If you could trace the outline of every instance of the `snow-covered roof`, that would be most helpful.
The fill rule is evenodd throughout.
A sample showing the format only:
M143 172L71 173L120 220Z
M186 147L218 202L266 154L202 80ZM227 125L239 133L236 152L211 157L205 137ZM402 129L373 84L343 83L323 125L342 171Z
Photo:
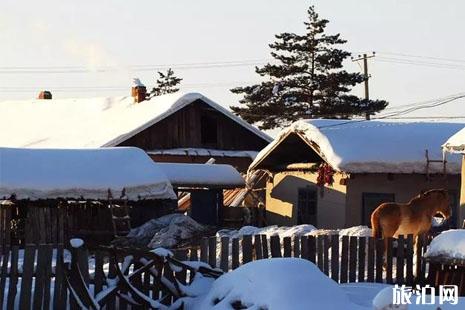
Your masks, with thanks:
M232 166L224 164L195 164L173 163L156 163L166 175L171 183L174 187L204 187L227 188L245 187L245 181L237 170Z
M0 146L5 147L50 148L91 148L115 146L199 99L263 139L271 142L271 138L264 133L235 115L231 112L208 98L198 93L177 93L162 96L157 96L139 103L135 103L132 97L85 98L71 99L54 99L46 100L34 99L23 101L8 101L0 102L0 114L2 118L0 125Z
M258 153L257 151L245 151L247 150L242 151L224 150L213 149L199 148L175 148L173 149L165 149L151 150L146 152L150 155L160 155L195 156L202 156L225 157L242 157L254 159Z
M465 152L465 128L464 128L457 132L449 138L447 140L443 145L443 149L446 151L453 153L459 153L464 154Z
M276 148L282 142L292 134L296 134L322 158L336 170L352 173L426 173L426 150L428 150L429 159L439 160L443 158L441 146L446 139L465 126L465 124L432 122L397 122L381 120L363 121L331 120L320 119L297 121L279 133L275 140L259 153L249 169L259 169L261 164ZM447 172L460 174L460 157L452 154L447 156ZM443 166L439 163L429 163L429 173L437 173L442 172Z
M142 149L130 147L122 148L74 149L34 149L0 148L0 197L9 197L14 193L17 199L40 199L69 198L104 199L108 198L108 188L112 191L115 198L120 196L124 187L128 199L135 200L139 198L156 199L176 199L173 189L165 174L160 169Z

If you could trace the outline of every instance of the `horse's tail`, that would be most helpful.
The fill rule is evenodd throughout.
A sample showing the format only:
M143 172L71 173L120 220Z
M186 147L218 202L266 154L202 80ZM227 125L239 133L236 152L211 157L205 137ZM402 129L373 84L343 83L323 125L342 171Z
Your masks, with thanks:
M375 238L382 238L382 229L380 225L379 216L378 211L377 213L376 210L372 213L371 218L372 236Z

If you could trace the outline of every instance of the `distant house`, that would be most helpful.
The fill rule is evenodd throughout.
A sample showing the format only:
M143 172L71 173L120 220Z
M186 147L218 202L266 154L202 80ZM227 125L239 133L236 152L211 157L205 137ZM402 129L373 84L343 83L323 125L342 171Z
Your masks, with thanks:
M219 163L231 164L241 171L245 171L257 153L271 141L267 135L203 95L195 93L165 95L145 100L145 93L140 93L137 86L133 88L131 97L55 99L50 96L39 96L40 99L21 101L10 101L0 102L0 114L2 118L0 125L0 146L7 147L42 148L89 148L123 146L134 146L145 150L155 161L162 162L203 163L212 157Z
M465 225L465 209L464 211L465 203L465 128L456 133L447 140L443 145L444 151L454 154L455 153L462 154L462 164L461 177L460 198L459 218L460 220L459 225Z
M322 228L338 228L369 223L371 213L380 203L389 201L406 202L423 190L434 188L446 188L450 191L454 213L452 223L455 224L459 218L457 212L458 190L460 186L460 159L456 156L448 156L445 162L440 147L448 137L462 128L463 124L424 122L352 121L342 120L304 120L296 122L279 134L275 140L259 153L249 169L266 171L269 175L266 187L266 206L268 223L288 225L310 223Z

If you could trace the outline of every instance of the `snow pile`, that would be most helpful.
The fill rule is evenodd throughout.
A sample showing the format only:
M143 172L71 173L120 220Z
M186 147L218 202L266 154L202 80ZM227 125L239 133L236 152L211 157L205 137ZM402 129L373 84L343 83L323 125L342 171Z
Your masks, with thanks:
M176 199L176 196L167 178L164 174L143 150L132 147L120 147L116 148L84 149L36 149L0 148L0 197L9 197L14 193L18 199L43 199L64 198L107 199L109 188L115 197L119 197L124 189L127 197L131 200L136 200L140 198L155 199Z
M245 226L238 230L233 230L227 229L219 230L216 235L218 237L229 237L230 239L235 238L239 238L245 235L265 235L268 237L275 235L277 235L281 238L288 237L309 235L309 234L317 229L314 226L309 224L300 225L289 227L284 226L280 227L276 225L269 226L261 228L256 227L252 226Z
M261 228L250 226L245 226L238 230L223 229L217 232L217 237L239 238L245 235L265 235L269 237L277 234L281 239L285 237L304 236L336 235L344 236L370 237L372 233L371 229L366 226L356 226L343 229L318 229L309 224L301 224L303 225L291 226L292 227L274 225Z
M318 236L325 236L325 235L329 236L333 235L337 235L339 234L339 230L337 229L316 229L308 234L308 235L317 237Z
M426 253L425 254L426 257L436 257L441 256L454 259L465 259L465 229L451 229L453 230L448 230L441 233L432 240Z
M307 260L296 258L275 258L264 260L259 260L244 265L235 270L224 275L214 281L212 286L206 295L197 297L186 304L185 310L195 310L248 309L284 310L289 309L297 310L318 309L332 309L336 310L343 309L366 309L350 302L349 298L337 283L327 277L313 264Z
M134 103L133 97L110 97L61 99L41 100L37 99L18 101L8 101L0 102L0 114L2 118L0 125L0 146L9 147L48 148L69 148L115 146L175 113L200 99L212 108L267 142L272 140L264 133L235 115L230 111L206 97L198 93L179 93L157 96L139 103Z
M346 236L365 237L371 237L372 235L372 231L369 227L362 225L358 226L350 227L348 228L339 230L339 235L342 236Z
M206 227L198 223L188 216L181 214L170 214L159 218L153 219L138 227L131 230L127 236L117 241L118 244L124 244L142 246L146 246L150 248L174 248L182 243L190 240L203 234L207 229Z
M464 124L432 122L391 122L382 120L362 121L332 120L318 119L320 120L302 120L294 123L279 134L276 139L259 153L249 169L259 169L262 161L272 153L276 146L286 139L288 135L294 133L305 139L308 144L316 143L321 155L335 170L356 173L425 173L425 150L428 150L430 158L438 159L442 158L441 145L453 134L464 127ZM452 155L447 158L447 170L451 173L460 173L460 156ZM429 168L431 173L442 173L442 165L433 165Z

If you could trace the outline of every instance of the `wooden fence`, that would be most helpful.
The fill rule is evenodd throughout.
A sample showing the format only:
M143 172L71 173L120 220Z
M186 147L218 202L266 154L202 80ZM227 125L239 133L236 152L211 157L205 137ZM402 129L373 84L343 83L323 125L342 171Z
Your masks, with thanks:
M239 239L219 238L214 237L202 239L200 247L175 251L175 256L180 260L200 260L228 272L250 261L275 257L299 257L313 262L327 275L338 283L355 282L372 282L406 284L408 285L432 283L427 274L428 265L420 256L414 256L414 244L412 236L399 237L396 247L392 239L388 239L387 261L383 270L384 241L371 238L341 236L335 235L329 236L284 238L280 240L278 236L267 237L262 234ZM0 303L3 309L35 309L44 308L63 309L69 302L69 294L66 288L61 264L57 264L63 257L70 260L70 253L61 245L44 244L46 245L27 245L23 248L16 246L6 250L0 260ZM106 287L106 279L116 277L116 261L103 249L96 250L80 252L78 259L91 292L95 296ZM135 281L142 291L151 296L157 297L163 293L157 285L156 280L150 273L142 273ZM174 277L182 283L188 283L191 275L187 272L173 272L168 264L162 272L169 277ZM424 237L417 243L417 252L423 254L429 239ZM109 309L117 304L122 309L126 308L125 302L115 297L108 305ZM129 270L140 268L135 263Z
M384 239L377 239L370 237L362 237L330 235L293 237L286 237L282 239L277 236L268 237L263 235L247 235L240 239L219 238L214 237L202 239L200 250L194 249L185 249L179 252L194 259L199 255L199 259L226 272L234 269L250 261L272 257L294 257L306 259L318 266L321 271L338 283L357 282L370 282L406 284L423 283L427 280L427 273L428 269L425 262L421 259L431 238L426 236L420 236L419 241L415 244L412 235L399 237L396 241L392 238L388 238L386 254L384 258Z
M114 232L111 213L107 202L102 202L90 200L76 201L66 201L49 199L37 201L19 200L14 203L5 201L0 206L0 252L10 248L15 245L23 246L27 244L55 244L66 244L69 239L78 237L93 245L108 243L114 238ZM131 203L131 218L133 226L138 226L144 223L149 219L159 217L170 213L173 207L170 201L137 200Z

